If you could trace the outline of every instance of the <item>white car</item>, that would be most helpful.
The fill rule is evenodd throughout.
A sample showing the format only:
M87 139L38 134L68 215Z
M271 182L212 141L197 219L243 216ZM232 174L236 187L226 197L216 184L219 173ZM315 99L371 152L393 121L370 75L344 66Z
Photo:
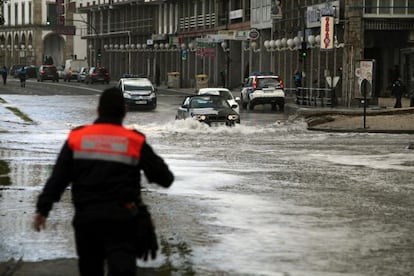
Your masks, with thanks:
M238 102L241 99L238 97L234 97L232 93L229 89L225 88L200 88L198 91L198 95L218 95L226 99L230 106L234 107L233 110L240 114L240 110Z
M249 108L249 110L253 110L255 105L264 104L271 104L272 110L276 110L276 106L278 106L280 111L284 111L285 97L284 88L282 79L276 75L272 75L265 73L263 74L259 73L248 77L247 81L241 91L241 104L244 109Z
M153 85L149 79L145 78L121 78L118 82L118 87L123 93L126 105L131 108L147 107L151 109L155 109L157 105L157 97L156 93L157 89Z

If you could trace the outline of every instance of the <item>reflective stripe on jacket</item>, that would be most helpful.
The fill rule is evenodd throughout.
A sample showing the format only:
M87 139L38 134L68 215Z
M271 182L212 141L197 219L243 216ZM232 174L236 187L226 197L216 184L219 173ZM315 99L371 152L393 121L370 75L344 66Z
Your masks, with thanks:
M84 159L108 161L118 162L128 165L138 165L142 147L145 141L145 136L135 131L124 128L123 126L111 124L95 124L73 130L69 136L68 143L73 152L74 159Z

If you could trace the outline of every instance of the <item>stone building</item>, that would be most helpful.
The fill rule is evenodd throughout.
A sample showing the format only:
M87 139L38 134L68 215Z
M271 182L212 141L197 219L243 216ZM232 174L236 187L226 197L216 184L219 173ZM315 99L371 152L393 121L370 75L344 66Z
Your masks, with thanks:
M178 72L181 86L196 88L200 75L207 77L209 86L226 86L230 88L240 87L245 77L254 71L269 71L282 76L288 93L294 93L293 72L303 71L303 90L316 98L325 98L325 103L330 105L333 101L346 106L357 105L365 93L374 102L376 97L388 95L390 82L397 76L402 77L410 91L414 89L413 49L414 35L414 1L406 0L271 0L265 1L255 0L80 0L75 2L77 11L86 14L86 32L81 35L87 42L86 50L90 63L109 67L113 80L125 73L149 76L156 84L167 83L171 72ZM55 35L42 29L41 39L35 44L48 50L44 39ZM64 43L64 57L70 52L70 44ZM361 85L365 78L369 84L365 91ZM14 41L15 35L2 36L9 41ZM323 104L315 100L311 104Z
M85 23L81 23L83 15L79 14L74 15L75 9L75 1L63 0L58 1L52 0L7 0L2 3L1 11L5 20L5 24L0 27L0 53L1 57L0 62L8 67L14 64L23 64L41 66L47 57L51 57L55 65L62 65L66 59L75 58L81 59L86 57L86 41L81 39L81 34L85 29ZM69 34L67 29L62 28L59 30L56 28L57 24L56 7L58 2L63 6L64 25L76 25L77 29L69 28ZM76 30L73 36L72 30Z

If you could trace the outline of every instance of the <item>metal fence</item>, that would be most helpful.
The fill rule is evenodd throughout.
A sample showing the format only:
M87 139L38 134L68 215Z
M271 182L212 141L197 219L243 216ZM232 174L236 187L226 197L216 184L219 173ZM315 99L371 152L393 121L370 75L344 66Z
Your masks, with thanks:
M333 89L323 88L312 88L298 87L295 92L296 92L296 104L310 106L319 107L334 106L336 101L335 95Z

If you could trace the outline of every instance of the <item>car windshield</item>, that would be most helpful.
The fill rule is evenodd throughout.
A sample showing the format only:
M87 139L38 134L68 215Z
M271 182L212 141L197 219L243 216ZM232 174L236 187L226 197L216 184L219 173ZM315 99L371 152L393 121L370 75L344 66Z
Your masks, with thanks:
M152 90L152 87L150 86L140 86L132 84L124 84L124 90L129 91L145 91Z
M207 95L218 95L227 100L229 100L233 99L231 92L224 90L215 90L213 91L209 91L203 92L200 94Z
M44 71L53 73L54 72L57 70L56 67L44 67L43 69Z
M201 98L193 98L190 104L190 107L193 108L220 108L229 107L229 106L227 102L224 98L220 97L216 97L212 98L208 97L204 98L205 97Z
M258 78L257 81L257 86L261 88L270 87L280 87L280 82L278 78Z

